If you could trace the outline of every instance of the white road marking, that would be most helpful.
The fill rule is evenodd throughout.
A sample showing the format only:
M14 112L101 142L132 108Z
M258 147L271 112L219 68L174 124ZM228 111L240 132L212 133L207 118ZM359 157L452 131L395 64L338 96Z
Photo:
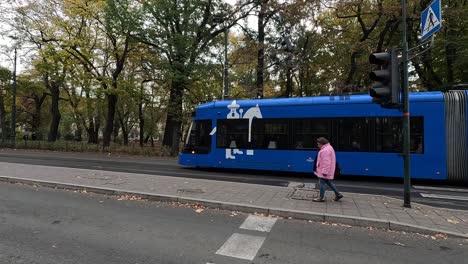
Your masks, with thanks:
M439 187L425 186L418 186L416 185L412 187L416 189L427 190L433 190L442 191L459 192L464 192L468 193L468 189L452 188Z
M264 217L253 215L249 215L240 227L242 229L252 230L257 231L266 232L270 232L273 226L276 222L277 218Z
M265 239L264 237L254 236L234 233L223 245L215 254L221 255L243 259L248 260L253 260L255 257L258 251L261 247Z
M468 197L462 196L456 196L446 195L430 194L420 193L422 197L431 198L447 199L451 200L455 200L468 201Z

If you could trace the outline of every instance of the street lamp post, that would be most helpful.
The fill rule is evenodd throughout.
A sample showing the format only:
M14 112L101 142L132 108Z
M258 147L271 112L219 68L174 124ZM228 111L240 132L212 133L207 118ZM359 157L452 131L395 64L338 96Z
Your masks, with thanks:
M10 138L14 147L16 144L16 104L17 82L17 58L18 42L18 38L16 35L10 36L12 35L8 36L14 41L14 46L13 71L13 80L11 89L12 95L11 117L11 131Z
M6 94L5 86L6 88L9 84L9 80L8 82L4 82L3 80L0 80L0 118L1 138L1 142L4 143L7 139L6 131L7 132L5 121L5 116L4 101L4 97Z
M222 99L224 100L228 98L229 96L229 90L228 67L228 38L229 30L226 26L224 33L225 40L224 43L224 66L223 79L224 87Z
M13 145L14 147L16 144L16 95L17 85L16 78L17 58L17 47L15 43L14 52L14 60L13 75L12 94L11 123L11 137Z
M228 64L228 40L229 28L225 26L224 31L224 57L223 78L223 83L222 100L228 99L229 95L229 84L228 71L229 73ZM222 24L226 21L225 17L221 14L219 15L215 15L213 18L213 22L220 24Z

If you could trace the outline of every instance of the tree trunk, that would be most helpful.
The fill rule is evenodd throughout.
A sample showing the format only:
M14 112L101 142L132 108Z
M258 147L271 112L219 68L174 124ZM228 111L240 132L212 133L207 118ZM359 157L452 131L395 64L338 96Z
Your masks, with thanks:
M456 50L455 46L452 44L448 44L446 47L446 53L447 73L447 81L449 85L453 85L454 83L454 66L455 62Z
M358 51L354 51L351 56L350 63L350 70L349 72L346 80L345 83L347 86L351 84L353 84L352 83L357 67L356 59L359 53Z
M95 121L93 117L93 114L95 110L95 106L93 106L91 98L90 93L87 89L85 93L86 94L87 116L89 126L86 130L89 144L98 144L99 142L98 140L99 124L97 120L95 124Z
M140 125L140 147L143 147L144 145L145 127L145 117L143 113L143 96L145 91L144 88L143 83L141 83L140 90L140 101L138 104L138 118L140 122L139 127Z
M128 146L129 142L128 131L127 131L122 127L123 140L123 144L126 146Z
M38 134L41 124L41 111L43 103L44 102L47 95L47 94L44 93L41 97L42 98L35 98L35 111L33 115L32 126L33 140L36 139L40 140L43 138ZM39 135L41 138L38 138Z
M172 82L170 91L169 106L167 113L166 125L165 128L163 142L163 146L170 147L171 155L177 155L179 148L179 141L181 133L181 129L182 107L182 100L183 92L185 89L186 78L185 73L183 67L183 63L178 62L174 67L173 71L175 75Z
M87 129L88 139L88 143L91 144L98 144L98 130L96 130L94 126L94 122L92 121L91 120L89 128Z
M7 133L5 113L5 109L4 100L3 96L0 96L0 123L2 131L2 142L6 141L7 137L6 133Z
M140 147L143 147L144 145L144 120L143 105L143 101L141 97L140 96L139 109L139 113L138 111L139 117L139 141ZM143 85L141 89L143 92Z
M128 146L129 141L128 138L129 132L126 125L125 119L121 112L118 109L117 113L118 117L118 123L116 119L116 122L115 127L120 126L120 127L122 131L123 140L123 144L126 146Z
M58 130L60 122L61 116L59 108L59 97L60 93L59 88L55 85L50 85L49 89L51 93L51 108L52 120L50 126L48 137L48 142L54 142L57 140L58 136Z
M258 32L257 55L257 74L256 83L257 95L256 93L257 98L263 98L264 92L263 93L264 79L264 63L265 47L264 42L265 36L264 27L265 7L266 1L261 0L260 11L258 17Z
M75 135L75 139L73 140L81 142L82 140L83 128L81 124L79 123L77 123L77 130Z
M423 69L426 76L425 80L428 82L424 84L428 90L428 91L439 90L443 83L439 76L438 75L434 70L432 63L433 59L432 60L431 49L423 54L422 53Z
M107 96L108 101L107 114L106 126L104 131L103 140L103 146L106 147L110 146L111 138L113 130L115 115L117 102L118 98L117 95L109 93Z
M293 91L292 76L291 57L292 56L290 52L288 55L288 56L286 68L286 97L292 97Z
M37 135L39 131L41 120L41 116L40 109L37 109L37 105L36 108L36 112L33 114L32 119L32 133L37 136Z
M117 143L117 141L120 129L121 128L120 125L121 120L119 119L121 118L119 113L117 110L117 117L114 121L113 134L113 142L116 143ZM123 130L123 127L122 128Z

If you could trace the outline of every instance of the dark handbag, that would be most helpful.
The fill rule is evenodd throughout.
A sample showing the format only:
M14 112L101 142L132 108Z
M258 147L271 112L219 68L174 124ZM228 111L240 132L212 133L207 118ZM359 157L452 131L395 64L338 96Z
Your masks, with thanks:
M318 156L318 152L317 150L317 155L315 155L314 163L314 167L312 167L312 171L315 172L317 171L317 162Z
M335 169L334 177L340 176L341 174L341 168L339 166L338 162L336 162Z

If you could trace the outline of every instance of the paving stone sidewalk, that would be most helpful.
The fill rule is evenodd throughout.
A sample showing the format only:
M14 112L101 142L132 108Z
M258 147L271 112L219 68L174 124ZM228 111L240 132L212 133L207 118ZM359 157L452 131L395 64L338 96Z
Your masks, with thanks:
M309 201L316 194L316 190L307 188L280 187L210 180L116 172L8 163L0 162L0 180L10 182L18 182L63 188L77 188L95 192L113 194L138 194L144 197L155 200L197 203L210 207L248 212L264 213L293 218L342 223L359 226L370 226L387 229L416 232L431 234L444 233L449 235L468 238L468 211L444 209L413 203L411 208L403 208L401 200L384 196L349 193L344 193L345 198L338 202L334 202L332 196L327 197L327 203L316 203ZM330 191L326 193L333 195Z

